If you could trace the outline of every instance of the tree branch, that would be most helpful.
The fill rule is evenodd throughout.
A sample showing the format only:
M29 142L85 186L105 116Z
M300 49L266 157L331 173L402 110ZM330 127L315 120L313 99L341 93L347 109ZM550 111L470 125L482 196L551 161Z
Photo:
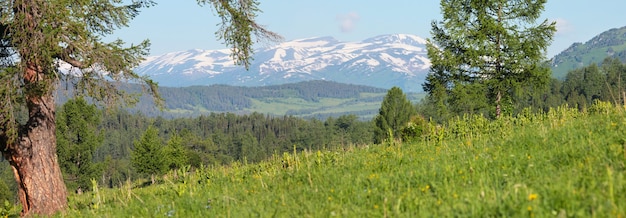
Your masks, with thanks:
M85 68L86 67L84 63L81 61L71 57L70 55L72 51L73 50L68 47L66 48L65 48L61 54L57 55L55 55L55 58L59 59L69 64L74 67L81 69Z

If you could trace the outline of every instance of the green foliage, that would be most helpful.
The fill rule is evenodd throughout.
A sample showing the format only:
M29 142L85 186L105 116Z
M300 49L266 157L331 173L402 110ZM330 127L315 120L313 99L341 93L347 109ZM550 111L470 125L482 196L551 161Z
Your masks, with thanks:
M163 156L166 160L166 164L169 169L178 169L188 164L187 152L183 146L183 141L184 139L177 134L173 134L167 142L165 147L163 149Z
M265 159L265 152L263 152L257 140L250 131L246 131L241 134L236 135L233 139L233 144L241 150L235 152L238 154L235 158L242 160L245 162L258 162Z
M145 132L141 137L140 140L134 142L134 148L131 153L131 162L136 171L144 176L149 175L159 175L163 173L167 170L168 165L167 159L164 155L162 142L158 135L158 129L150 125Z
M0 2L0 78L4 83L0 91L0 98L4 103L0 105L0 147L5 157L10 157L16 173L29 180L16 179L20 183L20 199L24 207L23 215L42 213L48 215L66 207L66 189L62 182L49 180L62 177L53 173L60 171L54 153L55 146L48 145L55 142L55 101L53 93L60 79L65 79L68 85L73 86L75 96L88 96L96 102L102 102L111 105L121 99L130 104L137 100L109 81L134 81L144 84L143 89L154 95L157 106L161 103L157 90L157 84L145 76L139 76L131 70L140 63L148 51L149 41L128 45L121 40L105 43L103 39L117 29L128 25L141 9L156 4L151 0L122 1L118 0L74 0L44 1L16 0ZM254 33L261 39L280 39L278 35L266 30L255 22L258 2L251 0L237 1L198 1L199 4L212 3L222 20L222 28L217 36L231 46L236 61L248 67L252 46L256 41L249 36ZM65 156L66 169L68 175L83 167L83 161L91 162L90 150L85 153L69 154L75 150L71 143L82 144L84 134L79 134L76 140L71 133L60 132L68 137L66 141L61 140L61 154ZM28 109L28 123L20 123L14 110ZM61 63L70 65L72 72L63 74L59 68ZM31 138L47 134L53 137L49 141ZM33 173L29 170L34 168L50 174ZM140 165L141 171L156 171ZM49 182L51 186L41 186L40 182ZM94 148L94 145L76 146ZM39 187L52 187L52 189L43 189ZM47 199L56 196L60 199ZM17 57L20 61L12 62ZM93 169L86 169L89 174ZM72 128L72 120L68 125Z
M407 98L400 88L396 87L392 87L384 98L380 108L379 113L374 120L375 125L374 138L374 143L381 143L382 141L390 136L389 132L390 130L397 139L402 138L401 129L408 123L411 116L416 115L416 109Z
M432 39L427 46L429 57L432 63L431 72L423 89L429 93L429 100L440 112L441 116L447 116L446 107L450 107L453 114L472 113L481 113L486 105L492 105L495 116L500 117L504 100L512 100L514 93L528 86L542 86L547 83L549 76L549 69L543 64L545 52L555 31L555 23L550 23L546 20L541 23L536 22L544 8L545 0L529 2L521 1L503 1L497 0L468 2L451 0L441 0L443 21L432 23Z
M482 216L505 217L549 217L553 216L572 217L622 217L626 215L626 151L624 134L626 122L624 110L616 108L608 113L592 114L561 106L544 113L533 113L527 110L514 117L505 116L495 121L476 115L459 118L449 125L442 125L439 129L448 132L438 140L425 140L394 146L374 145L358 148L321 151L287 152L256 164L236 164L201 168L192 171L180 170L168 173L165 184L140 188L129 185L119 189L101 189L98 196L74 195L67 217L112 217L125 216L148 217L166 216L185 217L230 216L237 217L260 216L296 217L300 216L323 217L329 216L362 217L478 217ZM98 202L97 207L77 207Z
M286 151L292 151L295 144L297 151L336 149L372 144L373 134L373 123L369 121L361 121L356 115L346 115L321 121L316 119L308 120L291 116L276 116L254 113L245 115L225 114L212 114L191 118L164 119L147 117L141 114L133 114L123 110L96 111L95 114L105 113L95 132L102 132L102 141L93 154L93 161L100 167L102 174L94 177L103 187L118 187L128 180L134 180L150 174L138 171L132 161L134 155L138 157L145 153L135 151L138 144L158 144L166 142L162 149L163 154L154 160L164 160L166 167L170 169L189 165L195 169L202 166L228 165L237 162L255 163ZM156 132L156 138L147 134L149 126ZM141 143L150 137L153 143Z
M16 195L17 191L17 184L14 179L13 170L8 161L2 161L0 164L0 202L7 201L11 203L16 203L17 199Z
M66 184L70 190L89 190L91 185L90 180L93 178L98 178L101 174L102 170L93 160L93 154L97 148L101 145L103 140L102 135L96 126L100 124L100 111L93 105L88 104L87 101L80 97L68 101L57 111L56 120L57 151L59 163L64 174Z
M260 40L278 41L283 40L281 36L264 28L264 27L256 23L255 19L260 10L258 7L259 3L255 0L226 1L204 0L197 0L200 5L211 3L221 20L220 29L215 33L219 40L223 40L228 47L230 45L233 58L237 64L243 64L248 70L252 56L252 45ZM253 39L254 35L257 39Z
M117 1L99 1L95 3L91 1L57 1L53 2L39 1L32 2L22 1L9 1L1 4L2 10L8 13L3 13L1 26L6 27L1 36L10 40L10 44L19 55L21 60L18 65L19 70L14 73L14 79L22 79L26 75L22 72L30 65L36 65L42 79L35 82L27 78L28 84L22 88L25 95L50 95L58 79L72 74L61 75L57 69L57 61L62 60L76 68L81 70L80 76L74 78L78 79L74 85L78 88L80 93L90 96L98 100L109 101L122 97L112 84L98 82L106 76L115 80L135 80L145 82L152 89L152 82L133 73L132 69L143 60L142 56L147 54L148 41L126 47L124 41L118 40L108 43L101 41L102 37L113 33L115 29L127 26L138 13L141 8L152 5L153 1L134 1L130 3L123 4ZM32 16L39 13L47 14L49 16ZM115 73L103 74L102 71ZM33 22L39 24L33 26ZM156 90L152 90L156 95ZM22 10L13 10L18 8Z
M4 199L3 204L0 208L0 216L3 217L18 217L20 216L20 212L22 209L23 208L19 205L10 203L10 201Z
M401 129L402 139L403 142L415 142L421 140L426 135L428 135L429 123L428 121L423 118L425 117L419 116L412 116L409 122Z
M590 66L577 69L569 72L566 76L561 91L565 101L570 105L578 107L581 110L593 104L594 100L609 101L615 104L624 104L624 95L626 88L626 64L621 63L618 59L608 58L603 61L601 65L591 64Z

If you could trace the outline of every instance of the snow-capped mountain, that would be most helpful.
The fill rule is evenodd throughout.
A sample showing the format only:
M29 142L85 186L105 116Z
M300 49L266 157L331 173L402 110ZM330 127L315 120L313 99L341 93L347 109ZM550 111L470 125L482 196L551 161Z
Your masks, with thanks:
M341 42L331 37L322 37L302 39L284 42L275 46L256 50L250 69L246 71L244 67L235 65L229 54L229 50L193 50L169 53L161 56L150 57L134 70L141 75L148 75L162 86L181 86L223 84L243 86L253 86L272 85L312 80L328 80L338 82L386 88L397 86L406 91L421 92L424 80L430 66L426 50L426 40L414 35L402 34L393 34L374 37L358 42Z

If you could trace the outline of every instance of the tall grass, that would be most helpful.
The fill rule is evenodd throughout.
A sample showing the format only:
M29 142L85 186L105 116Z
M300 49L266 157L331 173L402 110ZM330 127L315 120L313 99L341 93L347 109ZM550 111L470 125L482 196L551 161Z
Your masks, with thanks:
M91 194L75 195L70 198L70 210L61 216L74 217L269 217L327 217L331 216L364 217L544 217L552 216L626 217L626 115L623 110L605 103L598 103L584 113L563 107L541 114L524 113L515 117L507 117L494 121L472 116L461 117L443 126L430 125L429 136L417 142L404 144L398 143L349 148L344 150L276 154L272 159L256 164L236 163L230 166L214 166L195 169L182 169L164 176L160 185L142 187L129 183L121 189L95 189Z

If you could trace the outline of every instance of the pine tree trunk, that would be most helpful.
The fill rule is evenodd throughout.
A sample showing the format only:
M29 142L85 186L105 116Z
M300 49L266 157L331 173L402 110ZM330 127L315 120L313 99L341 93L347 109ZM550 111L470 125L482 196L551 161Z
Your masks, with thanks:
M3 153L5 157L11 165L18 184L18 196L23 208L22 215L26 216L34 214L43 215L49 215L64 210L67 206L67 191L62 176L57 156L56 143L55 104L53 95L49 92L45 92L42 94L27 95L27 106L29 113L29 119L27 123L20 128L17 143L8 143L6 149ZM26 71L26 75L33 74L41 80L41 75L34 70L30 69ZM25 80L27 84L30 82Z
M501 112L501 92L499 91L497 92L496 101L496 118L500 118Z

